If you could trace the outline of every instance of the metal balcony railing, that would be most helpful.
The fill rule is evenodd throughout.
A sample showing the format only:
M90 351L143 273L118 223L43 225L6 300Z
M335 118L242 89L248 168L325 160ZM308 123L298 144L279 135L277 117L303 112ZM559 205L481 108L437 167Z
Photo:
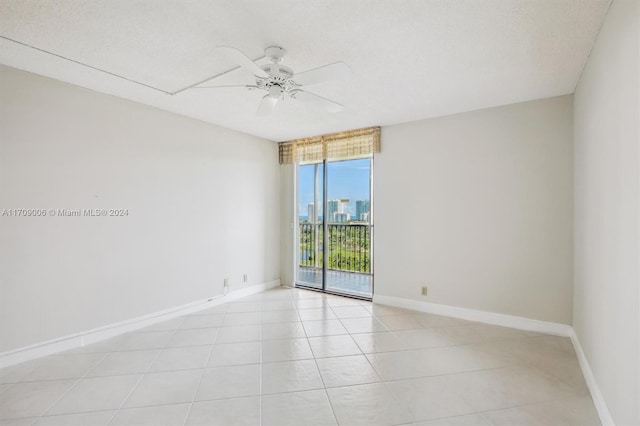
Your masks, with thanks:
M371 274L371 262L370 258L371 248L371 225L367 223L331 224L327 225L328 236L327 241L327 250L323 250L323 223L299 223L299 266L322 268L325 252L327 257L327 266L328 270L344 271Z

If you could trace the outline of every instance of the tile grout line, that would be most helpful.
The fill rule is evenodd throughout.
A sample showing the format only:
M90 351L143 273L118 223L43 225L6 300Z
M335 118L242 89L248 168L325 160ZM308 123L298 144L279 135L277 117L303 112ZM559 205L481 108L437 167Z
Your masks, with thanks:
M210 350L203 368L202 367L202 372L200 378L192 396L190 404L183 422L183 426L187 424L193 408L198 392L200 388L208 367L216 343L220 332L220 326L216 335L217 336L213 339L213 343ZM224 315L226 316L226 312Z
M323 377L320 371L315 354L312 350L312 352L313 358L320 377L323 384L324 392L326 396L330 406L332 413L337 425L339 425L339 423L335 409L333 405L333 403L329 395L327 387ZM335 315L336 315L332 308L329 306L330 309L334 316ZM339 321L343 327L345 326ZM306 330L305 333L306 335Z
M163 346L159 348L158 352L151 363L149 365L138 381L129 392L120 404L119 408L115 410L109 421L106 425L110 425L116 417L118 413L122 409L124 405L138 387L146 375L150 370L162 353L167 347L169 343L178 330L174 330L171 335Z
M476 411L469 413L457 415L441 417L433 418L425 420L419 420L422 422L428 422L440 420L450 419L458 417L476 415L483 415L491 413L496 413L520 408L525 407L529 407L567 400L581 396L590 397L589 393L582 395L570 395L563 397L555 399L539 401L531 403L522 404L489 410Z
M89 368L85 372L81 377L77 378L73 384L65 391L63 392L61 396L53 401L40 415L36 416L38 419L45 416L46 413L69 393L72 389L76 387L79 382L89 373L89 371L101 362L107 357L108 353L104 353L102 357L96 364Z
M395 400L397 404L405 405L405 407L411 415L411 423L416 422L417 419L415 414L409 405L404 403L390 388L385 381L383 381L381 376L377 369L371 364L371 362L362 349L353 338L350 333L349 335L359 348L365 357L365 358L376 374L381 381L382 382L377 382L382 384L384 388ZM371 313L371 318L375 318L372 311ZM382 324L386 329L387 327L383 322Z

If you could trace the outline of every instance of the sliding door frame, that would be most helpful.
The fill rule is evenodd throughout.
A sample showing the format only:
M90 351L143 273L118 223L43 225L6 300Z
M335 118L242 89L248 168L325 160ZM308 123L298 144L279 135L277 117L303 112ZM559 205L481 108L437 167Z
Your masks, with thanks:
M374 156L368 156L360 158L353 158L334 161L335 162L369 158L369 263L371 282L371 297L362 296L354 294L338 292L327 288L328 259L325 252L328 246L328 221L326 215L328 207L328 165L331 161L325 159L321 162L304 164L294 163L294 208L294 213L293 252L294 256L293 281L294 287L357 299L371 301L373 297L375 285L374 262L374 194L374 183L373 178ZM318 168L322 164L323 180L322 196L323 200L322 221L323 236L322 241L322 279L321 288L314 287L297 281L300 264L299 253L300 229L298 193L300 184L299 179L299 166L304 165L311 165L314 164L314 216L314 223L318 216L317 189Z

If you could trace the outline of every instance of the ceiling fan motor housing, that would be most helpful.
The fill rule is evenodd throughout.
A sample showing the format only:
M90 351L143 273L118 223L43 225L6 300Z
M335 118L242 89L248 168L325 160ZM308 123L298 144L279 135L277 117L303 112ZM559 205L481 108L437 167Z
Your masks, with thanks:
M279 97L284 92L288 92L296 88L297 86L291 79L294 75L292 70L288 67L274 63L271 63L260 66L270 77L257 77L256 82L257 87L269 91L269 96L274 97Z

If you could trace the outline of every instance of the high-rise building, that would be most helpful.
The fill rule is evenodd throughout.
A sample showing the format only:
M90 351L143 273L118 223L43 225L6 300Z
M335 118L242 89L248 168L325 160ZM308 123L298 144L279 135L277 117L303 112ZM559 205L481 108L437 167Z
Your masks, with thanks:
M328 221L334 221L335 213L339 212L338 211L339 200L328 200L327 203L327 212L326 217Z
M368 200L357 200L356 203L356 219L359 220L364 221L368 221L369 219L370 207L370 201Z
M316 222L317 220L317 215L315 211L315 205L314 203L310 203L309 205L308 203L308 218L309 222Z
M344 216L337 216L340 215L346 215L346 206L350 199L337 199L333 200L327 200L327 219L331 222L348 222L348 214L346 221Z

